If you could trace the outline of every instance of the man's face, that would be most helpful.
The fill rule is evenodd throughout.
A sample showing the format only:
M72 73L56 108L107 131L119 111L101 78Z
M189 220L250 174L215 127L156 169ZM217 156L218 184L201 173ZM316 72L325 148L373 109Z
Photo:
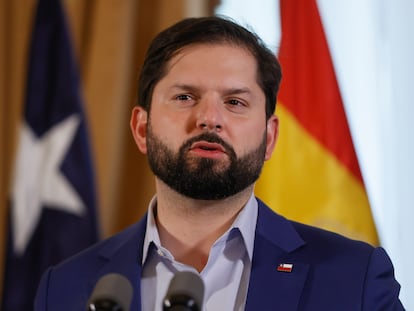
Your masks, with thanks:
M254 57L243 48L225 44L208 45L204 44L186 47L169 61L167 73L154 88L151 105L150 116L141 117L147 122L145 130L138 131L133 119L131 123L136 140L136 135L144 136L145 142L140 149L147 154L151 168L156 176L173 189L182 194L191 198L208 200L225 198L240 192L253 184L259 176L264 160L269 158L273 149L277 131L277 119L273 116L267 124L265 113L265 96L258 84L256 76L257 67Z
M263 164L266 145L265 139L263 139L256 149L241 157L238 158L233 148L221 139L218 135L207 132L194 137L184 142L177 152L169 148L168 145L153 133L150 122L147 135L148 160L153 173L171 188L184 195L195 199L210 200L226 198L239 192L255 182L259 176ZM210 157L196 156L191 155L193 146L202 144L219 145L220 152L225 152L227 157L226 161L221 161Z

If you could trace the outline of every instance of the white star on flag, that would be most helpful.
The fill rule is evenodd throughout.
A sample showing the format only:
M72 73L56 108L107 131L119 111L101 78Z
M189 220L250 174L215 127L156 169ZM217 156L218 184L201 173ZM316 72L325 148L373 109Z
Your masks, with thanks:
M19 147L16 160L12 196L12 216L15 253L19 255L23 254L32 235L40 219L42 209L44 205L80 216L85 212L85 206L77 193L60 170L60 166L72 142L77 129L80 123L80 119L78 115L73 114L53 127L41 137L37 137L30 127L24 122L20 130Z

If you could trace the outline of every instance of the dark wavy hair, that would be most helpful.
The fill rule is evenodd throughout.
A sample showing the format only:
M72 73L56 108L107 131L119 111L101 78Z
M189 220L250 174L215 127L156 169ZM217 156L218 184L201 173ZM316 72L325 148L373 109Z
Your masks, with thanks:
M138 84L138 105L142 106L145 110L149 111L153 92L155 86L167 73L167 65L170 59L177 54L184 48L190 45L199 44L219 44L224 43L242 47L246 49L255 57L257 64L257 81L265 95L266 99L266 117L268 118L274 114L281 77L281 70L280 65L274 54L268 49L260 38L253 32L239 25L227 18L214 16L215 17L188 18L181 21L164 30L155 37L148 49L140 74Z

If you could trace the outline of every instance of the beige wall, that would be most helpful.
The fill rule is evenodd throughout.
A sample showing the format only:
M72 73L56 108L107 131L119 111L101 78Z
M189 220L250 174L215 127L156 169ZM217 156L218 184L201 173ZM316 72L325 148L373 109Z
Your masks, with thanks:
M98 190L99 211L104 237L112 234L137 220L145 212L148 202L154 191L152 176L147 166L146 159L137 151L129 131L129 113L135 102L137 74L149 42L160 30L187 15L208 15L206 11L218 1L202 0L79 0L64 0L72 33L75 51L79 62L83 84L84 102L88 120L93 152ZM27 62L27 53L36 0L0 0L0 200L1 204L0 215L0 278L4 263L5 233L7 218L7 201L10 185L14 155L16 147L16 129L21 117Z

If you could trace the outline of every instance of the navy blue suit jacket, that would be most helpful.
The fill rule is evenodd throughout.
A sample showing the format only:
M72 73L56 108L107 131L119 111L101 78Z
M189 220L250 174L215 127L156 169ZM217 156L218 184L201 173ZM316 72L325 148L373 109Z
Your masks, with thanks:
M259 200L259 207L251 274L245 310L252 311L280 310L287 311L294 310L337 311L368 310L404 310L398 298L400 286L395 279L391 261L382 248L375 248L365 243L351 240L333 233L290 221L275 213ZM66 311L84 310L88 299L97 281L104 275L110 273L119 273L125 275L133 286L134 292L131 310L141 310L140 281L143 243L146 226L146 216L141 221L118 234L96 245L55 267L49 269L44 275L39 287L35 303L35 311L52 310ZM293 264L291 272L282 272L277 269L278 265L284 263Z

